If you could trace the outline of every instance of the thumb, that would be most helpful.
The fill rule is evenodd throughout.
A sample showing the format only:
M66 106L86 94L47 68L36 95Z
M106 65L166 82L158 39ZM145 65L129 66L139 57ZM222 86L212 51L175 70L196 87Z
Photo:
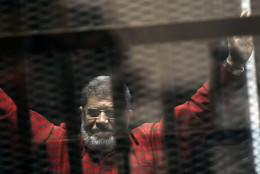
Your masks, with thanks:
M249 12L247 10L243 10L240 16L240 18L244 18L250 16Z

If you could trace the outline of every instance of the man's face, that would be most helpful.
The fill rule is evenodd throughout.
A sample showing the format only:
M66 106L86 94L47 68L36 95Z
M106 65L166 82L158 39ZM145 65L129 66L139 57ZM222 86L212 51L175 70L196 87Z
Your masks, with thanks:
M88 104L83 108L81 108L82 117L81 130L82 136L86 144L89 146L93 149L104 153L108 153L114 150L116 144L115 139L113 135L114 118L113 117L113 108L112 97L110 96L102 97L98 97L93 95L88 98Z
M81 132L84 142L91 148L104 154L111 152L115 150L116 142L114 135L114 118L112 97L111 95L104 97L100 97L93 95L92 95L88 97L88 103L84 108L80 106L82 120L81 125ZM128 124L132 116L132 109L127 112L128 121L127 125Z
M103 97L102 98L95 96L91 96L88 98L88 102L87 106L85 106L83 110L85 118L85 128L87 132L90 136L93 136L101 138L109 138L113 133L113 126L114 122L113 113L113 105L112 101L111 96Z

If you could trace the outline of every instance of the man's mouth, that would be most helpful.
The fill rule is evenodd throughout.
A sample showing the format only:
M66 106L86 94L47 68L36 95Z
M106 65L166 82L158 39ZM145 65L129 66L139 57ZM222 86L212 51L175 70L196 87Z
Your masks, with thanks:
M105 136L113 134L112 133L112 131L110 130L104 130L97 128L92 128L90 131L90 132L93 136L94 135L100 136L99 135L101 136L104 135Z
M112 132L110 131L100 131L98 132L92 133L92 135L97 137L104 138L108 138L112 136Z

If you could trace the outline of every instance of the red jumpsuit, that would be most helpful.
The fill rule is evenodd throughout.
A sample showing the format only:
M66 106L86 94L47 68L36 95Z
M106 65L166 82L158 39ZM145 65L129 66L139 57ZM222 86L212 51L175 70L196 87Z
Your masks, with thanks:
M131 151L130 156L132 173L155 173L156 171L165 169L163 165L162 135L163 120L157 123L146 123L132 130L130 138L131 144ZM64 124L60 126L56 126L48 121L42 115L30 110L33 139L33 144L36 150L44 141L45 146L47 163L44 169L45 173L69 173L69 167L66 138L66 132ZM175 114L179 129L179 142L180 150L183 159L189 154L189 145L182 140L199 135L198 131L203 122L199 117L199 116L209 112L209 98L208 83L205 83L190 100L181 105L175 107ZM103 160L90 148L85 145L82 145L82 157L83 174L90 173L90 174L97 173L117 173L116 163L114 159L114 152L110 153ZM1 89L0 92L0 109L3 111L0 117L0 123L11 124L13 129L17 128L17 120L16 106L12 99L5 94ZM14 143L19 139L14 136Z

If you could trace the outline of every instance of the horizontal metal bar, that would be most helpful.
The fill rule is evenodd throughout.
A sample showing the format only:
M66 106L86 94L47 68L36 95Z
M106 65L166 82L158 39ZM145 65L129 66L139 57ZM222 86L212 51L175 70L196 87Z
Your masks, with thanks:
M184 40L203 39L208 38L223 37L235 35L239 35L258 34L260 33L260 17L252 17L248 18L225 19L210 21L193 22L185 23L173 24L169 24L154 26L150 26L132 28L128 28L118 29L114 31L118 34L123 43L130 44L141 44L159 42L177 41Z
M180 23L159 23L147 25L112 25L89 27L84 27L70 28L47 30L36 30L11 33L13 32L0 33L0 38L21 37L27 37L43 35L64 35L71 36L71 34L80 33L84 34L90 32L113 32L118 35L125 43L132 44L138 44L156 42L176 41L181 40L201 39L206 38L218 37L222 37L234 35L260 34L260 16L252 16L254 17L242 18L234 18L222 19L206 21L186 22Z

